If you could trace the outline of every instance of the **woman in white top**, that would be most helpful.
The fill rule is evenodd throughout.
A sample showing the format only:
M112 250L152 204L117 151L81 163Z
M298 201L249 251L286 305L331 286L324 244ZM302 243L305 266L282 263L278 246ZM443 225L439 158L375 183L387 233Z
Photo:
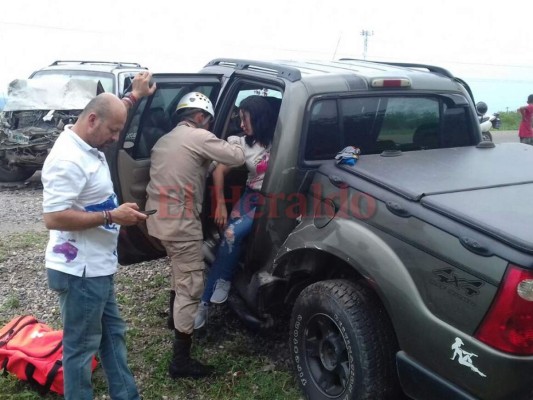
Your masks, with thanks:
M240 256L243 239L251 232L255 209L261 200L260 190L268 165L272 140L276 119L272 108L267 100L261 96L254 95L246 98L239 104L239 113L244 136L240 137L232 136L228 138L228 142L240 141L244 149L245 157L245 164L248 170L248 177L246 183L246 188L239 200L234 206L228 219L226 204L224 196L224 177L232 168L222 164L218 165L213 173L216 201L215 222L220 228L225 227L223 239L219 247L216 258L212 265L195 321L195 329L199 329L205 324L207 317L207 310L209 303L222 303L226 301L231 285L231 281Z

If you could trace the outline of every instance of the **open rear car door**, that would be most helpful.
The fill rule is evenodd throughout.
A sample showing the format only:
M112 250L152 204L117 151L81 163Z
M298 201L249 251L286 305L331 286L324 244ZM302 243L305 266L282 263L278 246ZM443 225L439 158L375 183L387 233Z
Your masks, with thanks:
M149 181L150 157L151 150L158 139L173 129L177 122L175 118L175 109L182 96L191 91L199 91L208 96L214 104L220 91L222 76L213 74L153 74L153 81L157 83L157 89L154 95L141 99L130 112L124 129L117 143L106 151L106 156L108 160L115 191L120 203L129 202L136 202L143 211L146 199L146 187ZM145 261L165 256L165 251L158 241L148 235L145 223L139 225L121 228L118 243L118 262L123 265Z

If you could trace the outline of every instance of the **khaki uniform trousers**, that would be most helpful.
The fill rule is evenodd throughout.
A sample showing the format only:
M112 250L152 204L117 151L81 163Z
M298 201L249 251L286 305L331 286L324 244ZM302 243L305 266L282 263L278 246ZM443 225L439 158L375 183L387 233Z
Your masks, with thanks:
M190 334L193 332L194 322L201 296L204 289L204 274L205 264L203 258L202 246L203 242L201 239L196 241L162 241L171 262L171 289L175 291L176 295L174 302L174 307L173 314L175 329L183 333Z

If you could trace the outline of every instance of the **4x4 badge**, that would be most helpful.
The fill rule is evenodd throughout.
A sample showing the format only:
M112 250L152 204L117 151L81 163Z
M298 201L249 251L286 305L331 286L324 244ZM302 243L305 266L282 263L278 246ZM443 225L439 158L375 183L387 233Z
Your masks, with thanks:
M451 347L454 352L451 360L455 360L457 358L459 364L469 367L473 371L477 373L483 377L486 377L486 375L480 371L477 367L473 366L472 357L477 357L477 355L466 351L461 348L464 344L464 343L460 338L456 337L454 342Z
M468 296L479 295L479 288L485 284L479 280L470 280L458 277L451 268L446 268L444 269L434 270L433 272L438 278L440 282L445 284L450 285L457 289L464 292Z

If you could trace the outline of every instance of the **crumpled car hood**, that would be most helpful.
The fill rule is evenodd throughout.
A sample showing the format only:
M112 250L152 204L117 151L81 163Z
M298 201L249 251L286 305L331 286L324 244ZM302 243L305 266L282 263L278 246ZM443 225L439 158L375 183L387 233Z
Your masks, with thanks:
M82 110L92 98L96 97L97 91L97 82L89 80L75 79L63 80L65 79L16 79L9 84L7 100L3 112L14 111L43 110Z

